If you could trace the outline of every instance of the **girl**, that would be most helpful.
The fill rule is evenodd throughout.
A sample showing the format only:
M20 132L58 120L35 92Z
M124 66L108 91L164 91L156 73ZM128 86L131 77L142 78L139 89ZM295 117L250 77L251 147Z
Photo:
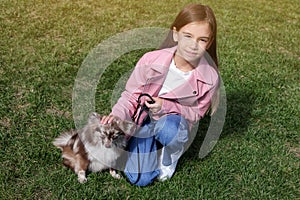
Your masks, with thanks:
M155 179L164 180L171 178L175 171L178 160L186 149L188 145L191 133L196 124L210 109L211 114L216 110L218 102L219 75L217 70L218 62L216 51L216 37L217 29L215 17L213 11L207 6L199 4L190 4L181 10L170 28L170 32L163 44L160 50L158 50L146 53L138 62L127 83L125 90L122 94L117 103L113 106L111 114L102 118L101 123L110 123L115 115L124 120L130 120L136 112L139 96L143 93L147 93L153 98L154 102L149 103L149 97L144 97L140 99L141 103L146 105L149 109L151 120L142 124L128 142L128 157L124 171L129 181L133 184L140 186L145 186L151 184Z

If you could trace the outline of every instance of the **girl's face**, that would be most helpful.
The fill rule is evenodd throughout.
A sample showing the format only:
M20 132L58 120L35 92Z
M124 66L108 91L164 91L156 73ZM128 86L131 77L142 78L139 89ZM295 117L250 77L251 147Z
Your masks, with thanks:
M193 22L183 26L178 32L174 26L173 35L174 40L178 42L178 44L176 54L179 58L184 60L192 65L199 60L204 53L209 47L210 43L210 39L211 31L209 24L206 22Z

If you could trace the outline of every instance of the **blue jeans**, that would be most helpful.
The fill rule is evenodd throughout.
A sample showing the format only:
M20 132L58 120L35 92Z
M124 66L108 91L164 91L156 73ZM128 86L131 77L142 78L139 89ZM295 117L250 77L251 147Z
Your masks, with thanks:
M140 186L145 186L151 184L159 174L158 163L158 157L157 153L158 149L158 145L162 145L164 149L162 157L162 164L167 166L177 161L184 152L184 145L188 140L188 126L187 122L184 118L179 115L168 115L161 118L157 121L153 121L143 126L136 132L135 136L130 138L128 145L128 159L126 163L125 170L125 174L130 182L135 185Z

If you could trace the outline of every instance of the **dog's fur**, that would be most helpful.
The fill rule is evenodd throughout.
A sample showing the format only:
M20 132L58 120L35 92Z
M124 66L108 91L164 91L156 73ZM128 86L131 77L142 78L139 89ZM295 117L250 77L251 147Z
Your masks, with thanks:
M133 122L123 121L116 117L114 119L112 123L108 124L100 124L101 116L95 112L90 114L87 125L83 128L78 130L72 130L62 134L54 140L53 144L57 147L62 150L63 164L74 171L78 176L78 180L81 184L87 181L86 175L86 171L97 172L110 168L110 174L115 178L119 179L120 175L113 169L119 168L117 161L121 156L126 146L127 142L125 134L128 135L132 134L135 128L135 124Z

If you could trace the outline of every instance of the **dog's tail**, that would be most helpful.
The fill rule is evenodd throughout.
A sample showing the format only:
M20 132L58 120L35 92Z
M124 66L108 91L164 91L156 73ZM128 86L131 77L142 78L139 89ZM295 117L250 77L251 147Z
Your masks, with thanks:
M71 131L63 133L53 141L53 145L62 150L63 150L63 147L68 145L69 142L74 135L79 134L76 131L72 130Z

